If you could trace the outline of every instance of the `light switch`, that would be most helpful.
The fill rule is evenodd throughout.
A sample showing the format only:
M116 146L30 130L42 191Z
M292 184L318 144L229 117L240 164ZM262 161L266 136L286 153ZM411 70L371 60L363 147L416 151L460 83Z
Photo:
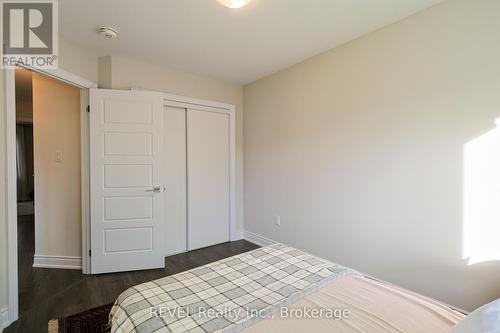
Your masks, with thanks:
M55 161L58 162L62 162L63 160L63 155L62 151L56 151L55 154Z

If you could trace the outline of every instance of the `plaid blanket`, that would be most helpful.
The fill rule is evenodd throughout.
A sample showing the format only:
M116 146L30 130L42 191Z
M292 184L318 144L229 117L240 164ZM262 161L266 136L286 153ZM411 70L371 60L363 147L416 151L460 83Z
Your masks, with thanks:
M110 315L111 332L123 333L136 332L142 333L223 332L238 332L258 321L272 315L281 308L289 305L306 296L327 283L345 276L358 273L352 270L318 258L282 244L275 244L228 258L178 274L138 285L127 290L120 295L113 306Z

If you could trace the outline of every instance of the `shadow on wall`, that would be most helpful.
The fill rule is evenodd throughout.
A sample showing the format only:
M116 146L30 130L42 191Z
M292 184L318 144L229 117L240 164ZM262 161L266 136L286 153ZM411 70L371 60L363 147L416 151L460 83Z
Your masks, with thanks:
M497 127L474 139L464 145L463 198L463 259L468 260L469 266L480 263L500 260L500 117L495 122Z

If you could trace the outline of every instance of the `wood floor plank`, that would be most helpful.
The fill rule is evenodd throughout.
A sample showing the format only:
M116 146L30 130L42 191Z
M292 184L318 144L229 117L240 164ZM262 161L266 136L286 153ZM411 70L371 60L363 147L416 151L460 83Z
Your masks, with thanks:
M161 269L94 275L83 275L80 271L70 270L33 268L34 242L34 228L33 217L28 216L19 221L18 235L19 295L20 315L18 320L5 329L3 333L30 333L47 332L47 324L50 319L58 318L70 315L113 302L119 294L128 288L138 284L171 275L238 254L258 248L258 246L245 240L230 242L167 257L165 269Z

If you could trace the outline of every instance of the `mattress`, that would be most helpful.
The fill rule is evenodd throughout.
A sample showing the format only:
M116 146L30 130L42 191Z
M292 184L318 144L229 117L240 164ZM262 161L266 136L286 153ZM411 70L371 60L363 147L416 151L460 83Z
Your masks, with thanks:
M329 332L348 333L366 332L371 333L446 333L466 316L440 303L420 295L392 285L361 276L347 276L322 288L289 306L282 314L278 314L272 318L263 320L244 330L243 333L272 333L305 332L325 333ZM305 318L307 313L305 309L336 309L340 315L342 310L347 309L348 313L344 317L338 316L334 317L318 316L312 318L309 311L309 318ZM295 314L292 309L296 309Z
M361 275L354 270L335 264L282 244L275 244L238 255L171 276L135 286L122 293L113 305L110 315L111 333L160 333L174 332L178 333L237 332L273 314L277 311L310 294L328 283L349 275Z
M119 296L110 313L111 332L124 333L184 333L244 332L249 333L266 332L310 332L431 333L446 332L465 316L446 306L422 296L388 284L368 278L353 270L324 260L282 244L276 244L225 259L165 278L141 284L128 289Z

